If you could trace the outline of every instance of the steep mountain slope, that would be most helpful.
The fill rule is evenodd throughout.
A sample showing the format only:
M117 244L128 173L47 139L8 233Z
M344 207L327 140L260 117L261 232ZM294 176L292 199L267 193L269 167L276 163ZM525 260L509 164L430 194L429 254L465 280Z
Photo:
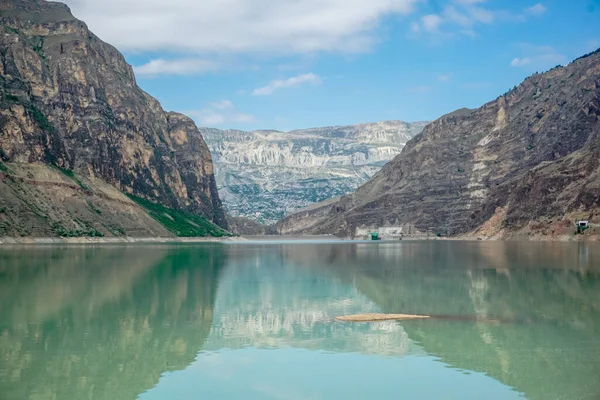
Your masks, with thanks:
M477 110L461 110L445 116L428 125L422 133L410 141L399 155L353 194L290 216L280 223L280 229L286 233L308 232L353 235L357 227L410 223L422 230L431 230L444 236L472 232L484 237L502 237L517 232L557 234L567 230L571 233L573 220L579 218L597 220L600 207L600 52L596 51L575 61L566 67L557 67L545 73L529 77L519 86Z
M116 49L97 38L84 23L74 18L66 5L40 0L0 0L0 157L4 163L0 196L0 235L56 235L66 231L74 233L99 231L103 236L119 235L124 229L127 234L154 236L157 232L156 226L146 224L136 216L130 232L120 221L130 220L133 208L138 215L145 213L135 203L127 199L110 205L112 217L105 225L102 217L90 218L79 211L94 196L102 196L96 185L70 185L77 191L72 202L64 200L42 189L50 197L37 205L25 199L40 201L25 194L61 181L54 171L61 170L69 177L102 181L127 194L197 215L224 228L227 224L217 191L210 153L201 135L192 121L183 115L165 112L157 101L138 87L131 67ZM29 229L32 213L38 216L37 222ZM55 208L52 213L39 208ZM32 164L39 165L34 168L26 168Z
M377 172L385 162L391 159L400 152L405 143L422 130L426 123L407 123L400 121L386 121L377 123L299 130L290 132L262 131L247 132L231 130L201 129L215 159L217 185L230 215L245 217L264 223L274 223L290 211L332 197L347 194L365 182Z

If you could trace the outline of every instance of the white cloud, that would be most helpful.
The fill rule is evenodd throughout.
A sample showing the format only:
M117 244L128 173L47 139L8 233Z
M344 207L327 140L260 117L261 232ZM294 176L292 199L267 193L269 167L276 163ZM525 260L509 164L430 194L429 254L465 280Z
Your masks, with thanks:
M328 51L357 52L369 50L379 39L378 31L384 17L395 15L408 15L420 0L302 0L292 1L270 0L103 0L63 0L70 6L77 17L84 20L97 35L124 51L141 52L150 51L189 52L199 54L295 54Z
M456 7L452 6L449 6L444 9L443 13L445 19L449 21L464 27L469 27L473 25L473 21L469 16L464 13L458 11Z
M545 13L547 9L543 4L539 3L538 3L533 6L526 9L525 11L530 14L538 16L543 14Z
M531 59L526 57L524 58L515 58L512 60L510 65L513 67L521 67L527 65L531 63Z
M477 4L484 2L480 0L456 0L451 4L447 4L442 10L440 14L431 14L421 17L420 23L413 23L411 30L417 34L421 29L430 33L447 35L449 33L440 30L441 25L459 27L457 32L472 37L476 36L473 26L477 24L489 24L495 21L497 17L493 12L477 5Z
M562 54L552 47L547 45L539 46L527 43L522 43L518 45L519 50L522 54L522 56L513 59L510 64L513 67L521 67L531 65L540 68L546 68L555 66L555 65L564 63L567 61L567 57Z
M222 110L230 109L234 108L233 104L231 101L227 100L222 100L220 101L211 103L211 104L215 109Z
M452 80L452 75L450 74L442 74L444 75L439 75L437 78L438 81L444 83L450 82L451 78Z
M473 23L477 23L477 22L485 24L489 24L495 21L495 13L489 10L483 8L477 7L470 7L468 10L469 15L473 22Z
M465 30L460 30L459 33L464 34L462 35L468 36L472 38L473 38L477 37L477 33L472 29L463 29Z
M540 3L526 9L521 13L514 13L508 10L492 8L485 4L486 0L451 0L443 6L438 14L432 14L423 16L420 21L411 23L411 32L418 33L422 31L426 31L438 37L451 37L457 34L473 37L477 37L476 27L480 25L488 25L497 22L523 22L527 20L527 15L541 15L547 9Z
M442 22L442 18L438 15L434 14L429 14L431 15L426 15L421 18L423 29L429 32L436 32Z
M190 58L184 59L166 60L161 58L159 59L152 60L146 64L134 67L135 73L140 76L153 77L159 75L194 75L216 70L218 67L217 63L207 60Z
M187 111L186 114L192 116L200 126L220 126L226 123L247 123L256 121L255 116L238 111L232 102L228 100L223 100L211 103L204 109Z
M275 80L271 82L267 85L263 87L255 89L252 93L253 95L258 96L270 95L271 94L278 89L294 87L299 85L308 83L309 84L317 85L321 83L321 79L316 75L312 73L308 73L285 79L279 80Z
M493 23L496 18L495 12L489 10L482 7L474 6L472 5L466 6L459 10L454 6L450 5L445 7L442 14L445 20L464 27L470 27L478 23L485 24Z

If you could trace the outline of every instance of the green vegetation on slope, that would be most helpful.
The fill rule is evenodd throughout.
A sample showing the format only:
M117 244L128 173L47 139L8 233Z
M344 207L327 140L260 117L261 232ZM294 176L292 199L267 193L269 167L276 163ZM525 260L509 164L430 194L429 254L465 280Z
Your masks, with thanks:
M92 226L89 222L85 221L75 218L74 221L78 224L79 228L74 229L65 227L59 222L55 221L51 223L52 230L60 237L100 237L104 237L104 234L100 232Z
M9 173L10 171L10 170L0 159L0 171L5 173Z
M74 173L72 170L70 170L57 166L55 166L61 173L72 180L76 183L84 190L89 190L89 187L82 182Z
M178 237L200 237L209 236L218 237L231 236L231 234L225 230L210 222L205 218L185 211L172 209L149 201L133 195L127 194L128 197L148 212L149 215Z

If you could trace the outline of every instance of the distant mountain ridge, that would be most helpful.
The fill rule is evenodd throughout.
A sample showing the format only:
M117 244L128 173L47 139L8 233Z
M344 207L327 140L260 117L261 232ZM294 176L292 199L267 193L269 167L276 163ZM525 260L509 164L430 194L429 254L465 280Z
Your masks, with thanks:
M276 222L289 212L315 202L349 193L370 178L388 161L398 154L406 143L423 129L427 122L382 121L374 123L306 129L287 132L260 130L251 132L205 128L200 129L213 155L217 185L229 214L235 217L245 217L267 224Z
M359 227L374 227L386 225L414 224L418 229L446 236L469 234L483 238L506 238L517 234L549 237L574 233L574 220L587 219L598 225L600 218L600 50L575 60L566 67L557 67L545 73L532 75L516 88L475 110L461 109L431 123L418 135L411 139L401 153L372 178L353 193L294 214L279 223L278 228L281 233L332 233L351 237Z

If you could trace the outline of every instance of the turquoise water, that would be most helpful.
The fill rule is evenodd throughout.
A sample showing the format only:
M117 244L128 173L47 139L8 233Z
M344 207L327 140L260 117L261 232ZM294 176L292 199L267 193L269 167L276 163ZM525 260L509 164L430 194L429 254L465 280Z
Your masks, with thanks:
M345 399L517 399L600 399L600 246L575 243L402 242L389 243L289 242L231 244L0 247L0 399ZM435 315L431 320L370 323L344 323L335 321L334 316L366 312L413 313Z

